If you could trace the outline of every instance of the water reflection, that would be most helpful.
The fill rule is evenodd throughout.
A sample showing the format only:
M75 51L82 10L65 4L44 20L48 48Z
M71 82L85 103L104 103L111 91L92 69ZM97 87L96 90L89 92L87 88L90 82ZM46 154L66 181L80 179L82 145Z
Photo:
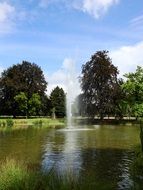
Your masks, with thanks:
M142 182L138 181L135 184L135 180L131 177L129 169L130 165L134 158L134 147L140 143L139 136L139 128L131 126L90 126L86 126L81 131L81 127L74 130L70 130L42 129L32 129L13 131L6 133L0 133L0 161L8 157L34 164L38 163L42 170L46 171L53 170L59 175L63 176L65 175L69 175L78 180L84 183L84 189L88 189L93 190L98 189L117 189L122 190L135 189L136 185L138 189L142 189Z
M131 163L134 156L133 149L134 145L139 143L137 129L135 128L131 128L128 136L123 133L128 129L119 126L117 129L107 127L98 127L93 130L94 126L91 130L74 130L70 131L66 130L60 130L52 131L54 132L48 136L47 142L44 148L45 152L43 156L42 167L45 170L49 170L52 168L57 174L61 176L70 174L74 178L78 178L89 181L87 183L93 184L94 188L97 187L102 186L106 184L106 187L110 189L131 189L133 185L133 182L131 178L129 168ZM135 131L137 135L133 135Z
M58 175L63 176L70 174L70 175L73 174L73 176L77 178L80 172L82 163L81 149L79 145L78 147L78 140L77 142L78 137L78 133L75 133L71 131L67 131L65 134L65 131L55 131L54 134L49 136L49 139L47 139L47 143L45 146L45 153L43 156L42 168L45 170L49 170L54 169ZM64 141L59 142L59 138L63 140ZM50 143L53 142L55 143Z

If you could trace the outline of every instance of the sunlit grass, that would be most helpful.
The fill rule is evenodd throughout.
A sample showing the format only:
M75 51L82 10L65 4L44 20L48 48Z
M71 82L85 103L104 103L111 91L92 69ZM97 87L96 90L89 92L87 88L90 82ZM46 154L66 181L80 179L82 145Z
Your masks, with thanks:
M111 189L113 188L112 183L107 185L106 183L104 184L100 182L95 181L91 175L87 175L84 179L80 178L76 180L72 174L72 173L68 175L63 175L62 177L55 174L53 169L49 172L46 173L36 169L30 169L23 163L17 163L15 160L11 159L7 159L5 162L1 163L0 170L0 190L96 190L94 189L102 190Z
M56 118L58 119L46 118L32 118L28 119L0 119L0 130L4 130L8 128L17 129L21 128L36 127L47 127L64 126L65 124L65 119L63 118L64 119L60 119Z
M6 160L6 162L1 164L0 171L0 190L7 190L9 189L14 190L23 189L27 186L26 182L29 177L29 175L26 170L22 164L20 165L15 162L17 161L11 160Z

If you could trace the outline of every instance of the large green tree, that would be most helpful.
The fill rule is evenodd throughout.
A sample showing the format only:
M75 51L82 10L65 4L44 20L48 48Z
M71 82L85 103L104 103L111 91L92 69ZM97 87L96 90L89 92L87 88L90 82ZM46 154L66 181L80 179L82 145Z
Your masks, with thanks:
M52 107L54 111L56 116L59 117L64 117L66 114L66 98L64 90L61 88L60 88L57 86L58 87L54 88L50 95L50 96Z
M17 107L16 113L17 112L16 114L24 115L27 116L28 114L28 99L25 93L24 92L20 92L19 94L14 97L15 103L17 104L16 108Z
M10 114L15 115L16 105L14 99L14 97L20 93L20 92L24 92L29 101L33 94L37 93L41 97L45 94L47 83L44 77L43 72L39 66L34 63L26 62L28 61L24 61L20 64L17 64L10 67L6 70L2 72L0 79L0 102L1 106L0 110L0 114Z
M143 117L143 68L139 66L138 66L135 72L133 72L125 74L126 80L123 84L122 86L123 90L126 95L126 97L125 102L127 106L126 107L126 114L130 116Z
M113 65L111 60L109 56L108 55L108 51L97 51L86 64L82 66L81 87L82 87L83 95L83 101L85 104L86 113L90 116L94 117L95 115L99 115L101 119L106 115L112 114L117 110L119 99L119 94L121 94L121 90L119 82L117 78L118 72L118 68Z

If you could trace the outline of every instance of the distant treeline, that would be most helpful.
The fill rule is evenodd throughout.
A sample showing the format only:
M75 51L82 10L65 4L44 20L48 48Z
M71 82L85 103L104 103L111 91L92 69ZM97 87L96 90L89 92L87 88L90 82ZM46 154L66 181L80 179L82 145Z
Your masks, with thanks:
M80 78L80 81L82 92L75 100L72 106L72 111L73 115L78 116L94 117L97 116L101 119L105 117L112 116L116 118L123 118L123 116L131 117L143 117L143 67L138 66L135 72L125 74L123 79L118 77L119 72L117 67L114 66L111 59L108 55L108 51L102 50L104 51L97 51L91 58L88 62L82 65L82 70ZM27 116L44 116L51 115L59 117L64 117L66 114L66 108L65 104L66 95L63 89L58 87L58 86L51 92L50 96L46 96L47 82L44 77L43 72L39 66L33 63L31 63L24 61L20 64L14 65L6 70L3 71L0 78L0 115Z

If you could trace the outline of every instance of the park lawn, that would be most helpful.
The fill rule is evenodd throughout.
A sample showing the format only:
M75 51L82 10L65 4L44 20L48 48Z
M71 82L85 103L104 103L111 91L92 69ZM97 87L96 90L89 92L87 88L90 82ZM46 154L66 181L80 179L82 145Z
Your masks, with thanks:
M58 118L54 119L50 118L30 118L26 119L0 119L0 130L4 130L8 128L16 129L32 127L52 127L61 126L61 127L65 125L65 119L63 118Z

